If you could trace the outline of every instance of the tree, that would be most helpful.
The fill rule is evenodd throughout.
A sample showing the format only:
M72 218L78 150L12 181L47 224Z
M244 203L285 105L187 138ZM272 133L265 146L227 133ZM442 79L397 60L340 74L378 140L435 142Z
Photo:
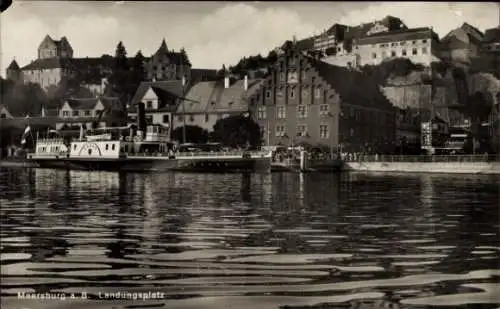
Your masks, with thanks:
M111 69L111 74L108 79L110 90L106 90L108 94L116 96L119 98L122 105L121 107L123 115L126 115L126 107L129 101L132 97L136 89L132 91L130 85L130 79L131 71L129 67L126 50L122 42L120 41L117 46ZM122 122L126 122L125 116L123 116Z
M198 126L188 125L185 126L186 142L189 143L207 143L209 135L208 131ZM185 141L184 140L183 136L184 132L184 127L178 127L172 130L171 137L172 139L181 142Z
M145 58L142 54L143 53L139 50L138 52L132 60L129 79L129 87L128 85L129 90L128 90L131 95L133 95L139 86L141 82L146 80L147 79L146 75L146 71L144 66Z
M240 116L233 116L218 120L214 126L214 131L212 135L213 139L225 146L234 147L232 148L251 146L252 148L259 147L262 141L261 131L260 127L252 118L239 115Z

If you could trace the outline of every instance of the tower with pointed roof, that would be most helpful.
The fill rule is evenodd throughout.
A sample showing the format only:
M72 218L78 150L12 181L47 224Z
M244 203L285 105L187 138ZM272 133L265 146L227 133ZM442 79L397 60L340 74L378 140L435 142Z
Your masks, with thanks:
M179 53L169 49L165 39L163 39L158 49L150 58L146 66L148 80L164 81L165 80L180 80L184 77L189 79L191 72L191 66L186 51L182 48Z
M6 71L6 75L7 79L17 82L21 82L22 80L22 72L19 66L15 60L16 59L14 59L7 68Z
M42 41L38 48L38 59L65 58L73 58L73 50L69 42L64 35L60 40L56 40L52 39L48 34Z

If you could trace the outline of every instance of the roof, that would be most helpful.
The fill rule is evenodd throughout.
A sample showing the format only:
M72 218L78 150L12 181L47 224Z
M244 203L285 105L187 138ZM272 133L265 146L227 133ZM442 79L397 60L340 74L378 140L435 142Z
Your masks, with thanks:
M169 81L142 82L141 82L131 101L134 104L140 102L149 89L152 88L157 95L161 92L167 92L174 96L181 97L183 96L182 81L180 80L171 80Z
M480 30L473 26L465 22L464 22L460 28L468 32L469 32L475 36L476 40L481 40L484 36L484 35Z
M45 59L38 59L23 67L22 70L39 70L48 69L61 68L74 69L74 65L73 65L71 60L66 58L49 58Z
M360 45L384 43L398 41L404 41L422 39L428 39L432 38L437 39L437 35L431 28L423 27L424 28L403 29L380 33L375 34L357 39L357 43Z
M244 112L248 110L248 102L245 98L256 93L262 84L262 80L258 79L250 80L249 78L248 83L248 90L245 92L243 80L239 80L233 83L229 88L225 89L222 81L199 82L192 87L186 96L187 100L182 101L178 107L176 112L183 113L198 113L221 112Z
M131 102L131 106L129 109L130 112L135 112L136 109L135 104L141 102L141 101L150 88L153 90L160 100L162 105L166 104L169 98L179 98L184 96L182 82L181 80L170 80L168 81L142 82L139 86L134 95Z
M213 80L218 77L217 76L217 70L213 69L191 69L191 82L207 81Z
M19 70L20 68L16 61L14 59L7 68L7 70Z
M369 23L363 23L359 25L352 27L348 26L345 33L345 38L353 39L362 37L367 36L367 34L372 28L377 23L382 25L388 28L390 33L397 30L406 30L407 28L401 20L401 19L389 15L382 19Z
M496 27L496 28L487 29L485 32L482 43L500 43L500 27Z
M314 37L309 37L311 38L306 38L295 42L295 44L291 41L289 40L285 41L281 47L282 50L285 50L293 46L294 48L295 49L299 51L312 49L314 45Z
M311 57L305 57L322 78L336 91L344 102L355 105L361 104L365 105L374 106L378 108L392 108L392 104L390 102L382 93L379 88L379 85L361 72L349 69L344 67L334 66ZM363 92L359 90L363 88Z
M186 53L182 50L179 52L169 51L166 44L165 39L163 39L161 44L158 50L153 54L149 60L151 63L155 63L160 61L166 58L170 61L171 64L178 65L190 65L190 63Z
M72 98L65 101L72 109L77 110L88 110L93 109L98 102L101 102L105 108L109 109L110 108L114 108L118 107L117 104L121 101L116 97L106 97L102 97L92 98Z

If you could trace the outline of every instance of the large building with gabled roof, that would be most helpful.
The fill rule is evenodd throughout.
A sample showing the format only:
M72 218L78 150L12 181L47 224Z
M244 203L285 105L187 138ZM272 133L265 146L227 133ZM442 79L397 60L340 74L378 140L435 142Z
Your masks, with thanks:
M377 148L381 151L382 146L395 140L396 129L395 122L395 109L379 89L378 84L367 76L358 71L328 64L318 59L310 57L292 47L284 51L272 67L269 76L263 80L260 95L249 100L251 115L261 127L265 144L289 146L304 144L315 146L324 146L345 151L366 151L370 148Z

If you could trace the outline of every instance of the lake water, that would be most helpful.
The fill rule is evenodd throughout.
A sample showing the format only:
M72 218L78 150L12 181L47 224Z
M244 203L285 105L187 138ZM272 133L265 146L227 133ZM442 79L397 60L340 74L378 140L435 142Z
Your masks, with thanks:
M32 169L0 169L1 239L1 309L116 308L210 308L218 309L343 308L500 308L499 176L473 176L354 174L227 174L130 174Z

